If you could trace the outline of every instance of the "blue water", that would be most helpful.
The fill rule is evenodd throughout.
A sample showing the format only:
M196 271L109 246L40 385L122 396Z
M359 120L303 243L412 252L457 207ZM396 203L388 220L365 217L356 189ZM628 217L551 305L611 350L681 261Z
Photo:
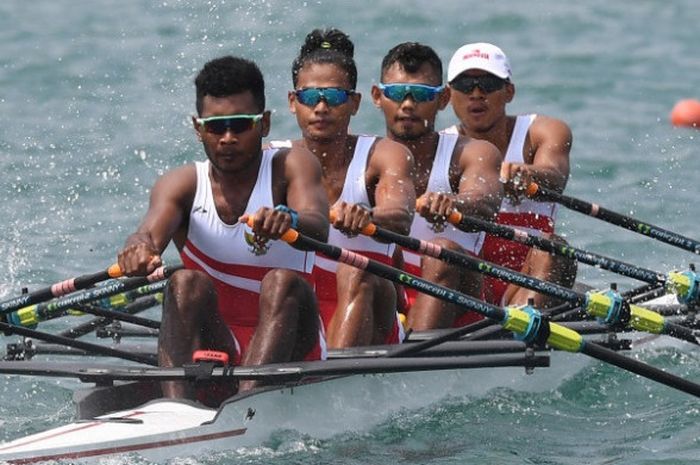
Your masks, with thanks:
M700 132L670 127L668 113L677 100L700 97L700 73L697 38L700 4L694 0L614 2L505 1L501 2L380 0L372 2L194 1L0 1L0 243L0 297L106 267L145 211L150 186L163 171L203 156L188 120L194 110L193 77L206 60L224 54L237 54L256 60L265 74L275 139L295 137L299 131L286 106L286 93L291 88L290 65L306 33L316 26L336 26L349 33L355 43L363 105L351 125L354 132L383 133L383 118L370 102L368 90L377 80L381 59L391 46L410 39L432 45L446 63L455 49L466 42L487 41L499 44L510 56L517 92L510 112L537 112L564 119L573 129L572 171L567 193L696 238ZM194 460L186 463L404 463L673 464L700 463L699 405L694 399L594 362L565 381L536 394L502 389L485 396L455 397L393 416L380 425L322 440L284 432L257 450ZM0 380L0 441L70 420L70 394L76 382L5 377ZM562 209L557 226L572 244L659 271L688 266L691 254ZM678 345L642 353L643 359L699 382L698 352ZM635 282L581 265L580 277L595 287L615 281L627 289ZM79 321L67 318L46 323L41 329L62 330ZM439 127L454 123L449 108L439 115ZM3 344L16 339L1 336ZM178 260L172 250L165 256Z

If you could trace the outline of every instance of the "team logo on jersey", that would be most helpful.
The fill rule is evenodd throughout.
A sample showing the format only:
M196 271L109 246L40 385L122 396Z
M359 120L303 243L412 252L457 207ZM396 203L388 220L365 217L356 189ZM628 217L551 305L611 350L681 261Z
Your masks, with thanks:
M257 256L265 255L268 251L270 247L269 240L256 235L256 234L245 231L244 234L245 240L249 247L250 252Z

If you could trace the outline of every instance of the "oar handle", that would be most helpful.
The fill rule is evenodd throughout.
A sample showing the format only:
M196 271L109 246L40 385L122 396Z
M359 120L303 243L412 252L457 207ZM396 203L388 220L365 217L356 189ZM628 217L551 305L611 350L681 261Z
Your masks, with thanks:
M295 244L298 241L300 233L294 229L290 228L284 233L282 235L279 239L291 245ZM252 228L254 225L254 219L250 214L247 219L247 225Z
M373 223L369 223L360 231L362 235L370 236L374 236L377 230L377 226ZM338 215L335 210L331 209L329 213L329 219L332 224L338 219Z
M445 220L454 225L458 225L461 221L463 216L460 212L455 209L454 208ZM416 208L419 209L425 204L425 200L422 198L416 199Z

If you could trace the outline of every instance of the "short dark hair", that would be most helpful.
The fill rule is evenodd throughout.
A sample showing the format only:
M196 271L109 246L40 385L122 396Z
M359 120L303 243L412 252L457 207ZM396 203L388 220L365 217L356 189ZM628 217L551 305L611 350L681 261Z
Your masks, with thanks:
M393 47L382 60L381 73L382 78L389 68L395 63L399 63L404 70L409 73L416 73L424 63L428 63L434 70L441 85L443 81L443 70L442 63L438 55L431 47L415 42L404 42Z
M256 64L249 60L232 56L225 56L208 61L195 78L196 94L196 108L200 117L203 107L203 100L205 96L222 97L243 93L247 91L251 92L258 107L258 111L262 112L265 108L265 103L264 79L260 70Z
M295 89L298 81L298 74L302 67L308 63L321 64L333 64L338 66L347 73L350 86L353 91L356 87L357 81L357 68L353 57L354 53L354 45L348 35L338 29L333 28L323 29L315 29L307 35L298 55L292 65L292 78Z

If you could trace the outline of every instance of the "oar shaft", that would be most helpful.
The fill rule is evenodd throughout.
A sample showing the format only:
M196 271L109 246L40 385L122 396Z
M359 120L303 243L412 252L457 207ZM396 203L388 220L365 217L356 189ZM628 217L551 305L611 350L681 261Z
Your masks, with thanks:
M398 244L408 249L440 259L452 264L463 266L477 272L481 273L566 301L579 305L584 304L586 299L584 294L554 283L543 281L513 270L468 255L443 248L430 242L399 234L383 228L375 227L374 237Z
M581 352L589 356L632 372L646 378L652 379L660 383L698 397L700 397L700 385L649 365L633 358L627 357L614 351L592 343L586 342L582 347Z
M23 336L85 350L96 354L105 355L155 366L157 365L157 361L155 357L142 357L136 354L111 348L97 344L90 343L43 332L32 330L28 328L14 326L0 321L0 331L11 332Z
M535 184L528 189L528 195L533 198L554 201L570 209L599 219L674 246L700 255L700 242L684 236L648 223L643 222L607 209L598 205L558 193Z
M402 284L445 301L476 312L502 323L504 328L519 334L528 334L533 323L533 317L526 311L511 307L504 309L472 298L456 291L440 286L397 269L372 260L359 254L304 236L294 230L290 230L281 237L286 242L307 250L314 250L340 262L368 271L386 279ZM580 334L555 323L545 321L546 329L546 344L556 349L582 353L584 346L590 356L604 360L606 352L597 348L594 344L585 342ZM700 386L664 372L659 373L650 366L645 372L642 367L647 365L615 353L616 357L610 356L616 366L626 369L628 361L634 368L634 372L661 383L700 397Z
M617 274L649 283L666 283L666 277L662 274L601 255L573 247L566 244L556 242L543 237L535 236L524 231L476 218L459 215L455 222L482 230L492 235L531 246L556 255L573 259L579 262L598 267Z
M63 297L51 302L28 306L21 309L7 319L14 320L24 326L32 326L64 311L88 302L108 297L144 286L155 281L161 281L182 267L181 264L176 266L160 267L151 275L144 277L134 277L114 281L102 286L87 290L77 294ZM4 314L13 312L2 312Z
M399 234L376 226L372 224L365 229L364 234L368 234L383 240L396 243L411 250L437 258L453 264L464 266L470 269L571 303L578 306L583 305L589 313L601 318L608 318L610 309L613 302L609 296L602 294L584 294L562 286L535 278L471 256L444 248L430 242ZM661 316L641 307L632 305L630 309L632 314L629 323L636 329L656 333L664 333L692 343L698 344L698 339L684 328L676 328Z
M56 297L59 297L72 292L90 287L107 279L121 277L122 273L118 265L114 264L107 269L93 274L89 274L80 276L59 282L47 287L1 302L0 303L0 314L6 314L15 310Z

